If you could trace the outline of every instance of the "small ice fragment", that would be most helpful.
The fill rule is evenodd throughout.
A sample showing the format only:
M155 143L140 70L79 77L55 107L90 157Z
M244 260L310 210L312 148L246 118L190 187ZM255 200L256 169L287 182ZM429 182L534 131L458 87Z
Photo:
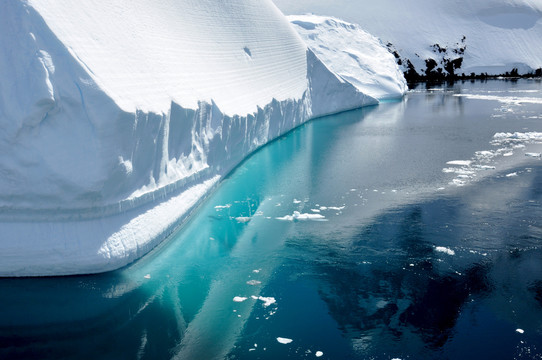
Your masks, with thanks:
M235 296L233 299L234 302L243 302L247 300L247 297Z
M442 191L440 190L445 190L445 187L440 187L436 190Z
M395 189L391 190L393 193L396 193L397 191L398 190Z
M279 207L281 206L281 203L278 203L274 206Z
M516 329L515 331L521 334L525 333L524 332L524 330L520 328Z
M445 247L439 246L438 245L435 249L436 251L445 253L449 255L455 255L455 251L451 249Z
M414 267L416 265L412 263L408 265L411 267Z
M321 351L317 351L315 354L316 357L320 357L323 356L323 352Z
M524 156L535 157L542 157L542 154L540 153L533 153L529 152L524 154L526 155Z
M319 213L320 211L320 209L311 209L312 213L313 212Z
M249 217L236 217L235 220L239 223L246 223L250 221L252 219Z
M320 210L327 210L327 207L325 206L320 206Z
M151 277L151 275L149 274L147 274L145 275L144 276L145 279L150 279Z
M293 201L294 204L298 204L301 203L301 200L296 200L298 199L294 198Z
M284 344L288 344L292 342L294 340L287 338L278 337L276 338L279 343Z
M253 295L250 297L254 300L258 300L258 297Z
M513 155L513 152L511 151L509 152L507 152L503 154L504 157L508 157Z
M514 172L512 173L507 174L504 176L509 177L514 177L518 176L517 172Z
M262 270L260 269L256 269L251 271L254 273L258 273Z
M255 280L250 280L246 282L248 285L254 286L262 284L261 283L261 281Z
M352 192L358 191L357 190L353 188L354 189L350 189L351 193Z
M305 213L301 213L298 211L294 211L292 215L288 215L281 217L276 217L277 220L286 221L303 221L307 220L320 221L327 221L324 216L319 214Z
M267 297L259 296L258 299L264 302L263 306L266 307L267 307L275 303L276 303L276 299L273 297Z
M215 209L219 210L220 209L230 208L231 206L231 204L227 204L225 205L219 205L215 206Z
M213 237L208 238L213 241L216 239Z
M453 161L449 161L445 164L451 165L464 166L468 166L473 162L470 160L451 160Z
M339 211L344 209L345 207L346 206L336 207L332 206L327 208L331 210L335 210Z

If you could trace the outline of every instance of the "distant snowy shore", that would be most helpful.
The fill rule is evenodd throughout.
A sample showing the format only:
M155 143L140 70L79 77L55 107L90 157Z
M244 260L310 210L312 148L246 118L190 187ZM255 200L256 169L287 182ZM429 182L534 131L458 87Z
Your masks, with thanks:
M451 0L447 1L419 0L406 1L398 0L383 0L361 4L354 0L339 0L331 2L306 0L274 0L277 6L287 15L310 13L328 16L334 16L355 24L381 39L395 56L402 69L410 80L436 79L466 77L481 78L494 75L542 75L542 2L534 0Z
M174 1L127 0L111 2L103 0L23 0L0 2L0 218L0 276L39 276L95 273L117 269L141 257L166 238L224 176L249 154L264 144L312 118L378 103L378 99L402 96L406 89L404 79L389 54L368 34L355 41L356 47L347 49L350 55L358 56L360 73L349 63L349 73L339 71L346 62L344 56L337 60L330 56L341 48L321 53L316 43L305 44L288 21L270 1L239 0L234 3L205 0L182 2ZM376 69L377 59L364 58L369 47L382 55L382 65ZM359 35L361 30L344 28L341 37ZM323 29L321 44L334 42ZM366 78L373 65L375 73ZM338 22L325 26L345 26Z

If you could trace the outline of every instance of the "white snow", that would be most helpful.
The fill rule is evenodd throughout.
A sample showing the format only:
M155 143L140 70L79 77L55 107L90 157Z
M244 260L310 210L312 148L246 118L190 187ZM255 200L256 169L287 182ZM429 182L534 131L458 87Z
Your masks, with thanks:
M310 13L341 18L351 23L360 24L363 29L378 37L385 43L391 43L402 59L409 59L420 74L426 69L425 59L435 59L443 67L441 62L444 57L451 59L463 57L462 67L454 72L469 74L473 72L477 73L502 74L516 67L521 74L542 67L542 2L535 0L451 0L447 1L419 0L408 1L398 0L384 0L361 3L355 0L320 1L308 0L273 0L285 14L299 14ZM466 45L463 55L453 52ZM433 47L437 43L446 52L440 52ZM402 64L406 69L406 60Z
M284 344L288 344L292 342L293 340L288 338L278 337L276 339L279 343Z
M170 234L187 214L219 183L220 179L257 148L312 118L377 103L363 88L334 73L333 58L327 57L324 63L309 49L289 22L269 0L225 2L206 0L195 1L105 0L29 0L0 2L0 122L0 276L62 275L103 272L121 267L144 255ZM351 54L377 46L377 39L364 35L368 48L357 40L351 42L360 48L344 49ZM361 67L367 72L377 62L374 58ZM372 80L386 78L381 66ZM310 214L299 214L297 220L316 219ZM357 36L357 30L345 32L342 37ZM388 78L400 81L395 71Z
M357 25L348 23L336 18L311 15L299 15L287 17L309 47L327 67L342 78L351 83L359 90L377 99L395 98L403 96L407 90L407 85L402 73L398 67L393 56L382 44L380 40L363 30Z

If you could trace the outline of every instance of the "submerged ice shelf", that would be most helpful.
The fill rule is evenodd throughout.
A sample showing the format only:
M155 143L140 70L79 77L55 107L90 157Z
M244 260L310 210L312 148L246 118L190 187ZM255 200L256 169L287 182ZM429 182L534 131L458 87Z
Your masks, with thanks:
M166 238L220 180L251 152L311 118L378 103L377 99L340 75L335 74L331 63L322 60L309 49L279 10L269 1L225 3L210 0L179 2L170 0L157 3L141 0L110 3L105 1L29 0L0 3L0 47L10 50L0 53L0 87L0 233L0 276L40 276L103 272L121 267L142 256ZM401 77L396 77L399 86L405 82Z

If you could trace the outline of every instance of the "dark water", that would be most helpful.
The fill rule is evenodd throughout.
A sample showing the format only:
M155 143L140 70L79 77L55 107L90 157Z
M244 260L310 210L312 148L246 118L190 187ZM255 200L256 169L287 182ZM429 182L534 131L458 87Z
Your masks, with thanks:
M460 83L437 89L415 89L404 100L312 121L259 151L234 172L170 241L134 265L113 273L82 277L0 280L0 358L178 359L314 359L542 359L542 164L539 155L542 149L542 83L538 81ZM295 214L321 214L323 219L287 221L275 219ZM520 132L515 137L496 141L495 133ZM292 339L287 345L279 342L277 338Z

